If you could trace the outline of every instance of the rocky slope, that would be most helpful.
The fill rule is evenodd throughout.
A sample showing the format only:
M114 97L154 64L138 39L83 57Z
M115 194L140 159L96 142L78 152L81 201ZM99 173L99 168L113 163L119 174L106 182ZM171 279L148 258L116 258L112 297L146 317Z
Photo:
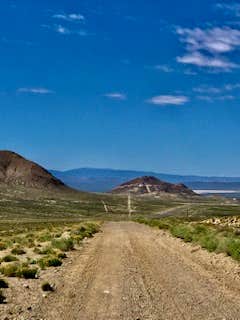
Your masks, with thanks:
M53 188L62 189L67 188L62 181L56 178L50 173L42 167L35 163L24 158L18 154L10 151L0 151L0 184L4 185L15 186L22 186L34 188Z
M195 193L190 189L183 184L174 184L165 182L160 180L155 177L151 176L144 176L124 183L117 187L112 190L112 193L130 193L128 192L138 195L149 194L158 195L164 193L170 194L185 195L195 195Z

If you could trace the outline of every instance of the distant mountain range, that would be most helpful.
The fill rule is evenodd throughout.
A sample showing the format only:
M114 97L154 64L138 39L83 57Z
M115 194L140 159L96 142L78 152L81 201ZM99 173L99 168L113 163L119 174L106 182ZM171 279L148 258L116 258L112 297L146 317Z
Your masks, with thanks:
M127 181L142 176L154 176L161 180L172 183L183 183L191 189L208 189L222 190L220 189L229 190L240 190L240 177L219 177L176 175L167 174L143 171L120 170L108 169L81 168L65 171L61 171L51 170L51 173L66 184L74 188L85 191L96 192L106 192Z

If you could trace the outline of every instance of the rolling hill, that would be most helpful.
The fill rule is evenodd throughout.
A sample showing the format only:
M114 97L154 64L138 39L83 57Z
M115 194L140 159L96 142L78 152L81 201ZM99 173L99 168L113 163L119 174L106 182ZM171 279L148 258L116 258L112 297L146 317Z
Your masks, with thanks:
M0 151L0 185L15 186L21 186L41 189L45 188L52 189L68 189L68 187L60 180L56 178L49 172L42 167L35 163L24 158L18 154L10 151Z
M185 195L193 196L195 194L192 190L188 188L183 184L174 184L159 180L159 179L153 176L143 176L124 183L114 188L111 192L115 194L124 194L129 193L137 195L143 195L147 194L154 195L160 195L164 193L168 194Z

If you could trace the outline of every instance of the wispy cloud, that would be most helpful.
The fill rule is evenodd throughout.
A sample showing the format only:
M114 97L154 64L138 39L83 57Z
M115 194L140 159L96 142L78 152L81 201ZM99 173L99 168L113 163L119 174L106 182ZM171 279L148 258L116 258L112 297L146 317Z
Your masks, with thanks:
M115 100L126 100L127 98L126 94L117 92L111 92L113 93L108 93L104 94L104 97Z
M204 93L217 94L222 92L222 89L220 88L213 87L203 86L199 86L201 87L197 87L192 90L195 92L200 93Z
M37 87L31 88L24 87L22 88L17 89L18 94L19 93L23 93L38 94L43 95L47 94L51 94L56 93L52 90L50 90L46 88L41 87Z
M232 95L226 95L216 96L202 95L198 95L196 98L200 100L204 100L203 101L212 103L216 101L226 101L233 100L236 98Z
M212 87L207 85L203 85L198 87L193 88L193 92L200 94L196 96L197 99L207 101L205 102L223 101L232 100L236 99L236 93L235 89L236 90L240 88L240 83L228 83L218 87Z
M229 70L237 67L237 64L227 59L223 54L234 51L240 47L240 30L234 29L228 27L224 27L220 28L218 27L207 29L195 28L193 29L177 27L176 32L179 36L179 40L186 45L185 46L186 54L177 57L177 61L184 64L191 64L200 67L204 67L222 69Z
M155 65L154 68L156 70L163 71L161 72L170 73L175 71L169 66L167 65Z
M73 13L69 14L55 14L52 16L54 19L58 19L67 21L72 22L83 22L85 21L85 17L81 14L77 13Z
M240 17L240 4L238 3L217 3L216 6L217 9L225 10L223 11L234 15L237 17Z
M189 98L185 96L181 96L167 95L161 95L150 98L146 101L151 104L164 106L165 105L183 105L189 101Z
M230 91L233 91L240 88L240 83L227 83L220 87L213 87L206 85L202 85L198 87L193 88L193 91L198 93L202 93L215 94L226 93Z
M213 57L205 55L199 52L192 52L180 57L181 56L177 57L177 61L184 64L191 64L199 67L203 67L216 68L227 70L232 69L237 67L236 63L231 62L224 58L218 57Z
M230 91L237 89L239 89L240 87L240 83L236 83L234 84L227 84L224 86L225 90Z

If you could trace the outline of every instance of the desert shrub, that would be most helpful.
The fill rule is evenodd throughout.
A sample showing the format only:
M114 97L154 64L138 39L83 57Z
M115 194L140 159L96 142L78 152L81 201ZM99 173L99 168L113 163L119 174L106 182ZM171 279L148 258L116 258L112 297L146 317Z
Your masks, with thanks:
M19 260L16 256L12 255L8 255L4 256L1 260L3 262L9 262L18 261Z
M55 254L56 253L54 249L50 246L49 246L42 248L39 252L39 254L50 255L51 254Z
M182 224L177 225L173 226L172 226L170 230L172 235L179 238L184 240L186 242L191 242L193 239L193 234L194 236L193 230L190 226Z
M1 290L0 291L0 304L2 304L6 302L6 298Z
M73 233L78 236L83 238L86 237L92 237L95 233L99 232L100 227L99 226L99 225L92 223L89 222L89 223L84 224L77 228Z
M232 257L236 260L240 260L240 240L238 239L229 239L228 241L227 239L226 246L226 252L228 255Z
M57 267L62 265L62 262L59 258L53 257L46 260L46 265L49 267Z
M211 252L216 251L216 248L217 250L219 244L219 240L213 235L215 234L208 234L210 235L202 236L199 240L199 242L201 246Z
M11 264L8 264L0 267L0 272L4 275L8 277L15 277L17 276L17 272L19 267L19 265L15 263Z
M42 290L45 291L51 292L55 290L54 289L52 285L48 282L44 282L41 286Z
M46 258L39 259L38 261L39 267L40 265L41 269L45 269L47 267L58 267L62 265L62 261L59 258L55 257L44 257Z
M40 242L44 242L51 241L53 237L53 235L51 233L48 232L40 234L38 238L37 238Z
M84 235L73 235L73 237L72 237L74 241L74 243L79 244L80 244L83 239L84 239Z
M17 272L17 276L20 277L27 279L35 279L37 275L38 269L36 268L31 268L24 266L22 267L20 267Z
M0 242L0 251L7 249L7 244L4 242Z
M204 234L208 233L208 231L209 229L205 226L201 224L196 224L198 225L194 225L194 233L197 234Z
M67 257L66 253L61 252L57 254L57 258L62 259L68 258Z
M8 288L9 286L6 280L5 280L1 278L0 279L0 288Z
M61 238L63 239L53 239L52 241L52 245L53 247L58 249L62 251L69 251L74 249L74 243L72 238L66 238L68 239Z
M38 271L38 269L36 268L29 268L26 264L22 264L13 263L9 264L8 264L1 267L0 270L1 273L8 277L21 277L27 279L33 279L35 278Z
M26 253L24 249L20 247L16 247L12 249L11 252L13 254L18 255L22 255Z

